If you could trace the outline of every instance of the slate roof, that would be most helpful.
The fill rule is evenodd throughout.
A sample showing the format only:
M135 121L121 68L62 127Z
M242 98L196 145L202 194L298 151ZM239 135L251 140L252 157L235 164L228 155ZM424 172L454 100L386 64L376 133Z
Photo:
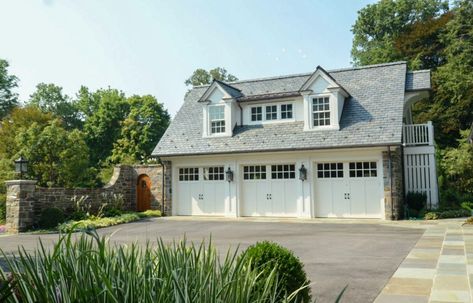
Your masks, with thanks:
M197 102L207 89L209 85L195 87L187 95L184 103L152 153L156 156L171 156L205 154L266 151L303 150L350 147L401 145L404 94L408 87L421 87L426 80L418 81L416 73L408 73L405 61L392 63L327 71L331 76L350 93L351 97L346 100L340 123L340 130L314 131L303 131L303 122L282 123L236 126L231 137L202 138L202 104ZM276 96L296 93L312 73L232 82L228 84L239 90L245 98L255 100L260 96ZM412 84L406 85L406 75L412 78ZM419 73L424 77L424 73Z
M429 90L431 89L431 85L430 70L420 70L418 71L409 71L406 76L406 91L410 91L423 90L427 89Z

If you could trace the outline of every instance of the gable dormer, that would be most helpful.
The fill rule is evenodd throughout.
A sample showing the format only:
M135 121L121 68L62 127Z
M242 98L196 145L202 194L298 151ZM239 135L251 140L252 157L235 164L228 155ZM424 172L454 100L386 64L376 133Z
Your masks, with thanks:
M345 101L350 95L342 86L337 83L335 79L326 72L322 67L318 66L315 71L302 86L299 91L303 97L304 101L304 131L317 130L336 130L340 129L340 125L339 125Z
M232 136L233 127L238 123L238 108L236 104L236 98L241 97L241 92L236 88L218 80L214 80L199 100L198 102L202 104L203 122L203 137L227 137Z

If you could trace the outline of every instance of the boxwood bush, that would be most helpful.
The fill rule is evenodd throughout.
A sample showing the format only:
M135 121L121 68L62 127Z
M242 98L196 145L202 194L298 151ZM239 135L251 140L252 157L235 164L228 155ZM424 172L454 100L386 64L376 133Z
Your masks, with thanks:
M254 268L262 271L263 275L267 276L271 274L273 270L276 270L279 286L278 298L281 300L297 290L299 290L297 294L290 302L309 302L311 298L309 285L310 281L308 279L303 267L303 264L293 252L273 242L263 241L249 247L245 253L245 257L250 258L251 266Z
M438 219L455 218L468 217L471 215L470 211L469 211L465 209L448 209L444 210L440 210L432 211L426 213L424 218L427 220L434 220Z

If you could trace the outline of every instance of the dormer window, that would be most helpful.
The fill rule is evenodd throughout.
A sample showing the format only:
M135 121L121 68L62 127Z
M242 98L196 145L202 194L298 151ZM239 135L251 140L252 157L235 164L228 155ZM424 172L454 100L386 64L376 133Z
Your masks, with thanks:
M209 106L209 111L210 133L213 134L225 133L225 113L223 104L218 106Z
M262 107L260 106L256 107L252 107L251 110L251 121L262 121Z
M272 105L270 106L266 106L266 120L277 120L277 105Z
M331 125L330 116L330 101L328 96L323 96L325 97L316 97L312 99L312 107L313 125L314 127L323 126L327 126Z
M293 117L293 105L291 104L282 104L281 107L281 119L292 119Z

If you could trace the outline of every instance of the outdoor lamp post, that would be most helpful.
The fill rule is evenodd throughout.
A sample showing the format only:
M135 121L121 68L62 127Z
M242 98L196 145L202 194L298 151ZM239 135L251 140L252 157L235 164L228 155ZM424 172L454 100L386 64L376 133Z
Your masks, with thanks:
M226 179L228 182L232 182L233 180L233 172L230 168L229 166L226 172Z
M15 172L20 174L20 179L23 179L23 173L25 173L27 172L27 168L28 162L26 159L21 156L20 157L20 158L14 161L15 163Z
M302 164L299 170L299 178L301 181L305 181L307 178L307 170L303 164Z

